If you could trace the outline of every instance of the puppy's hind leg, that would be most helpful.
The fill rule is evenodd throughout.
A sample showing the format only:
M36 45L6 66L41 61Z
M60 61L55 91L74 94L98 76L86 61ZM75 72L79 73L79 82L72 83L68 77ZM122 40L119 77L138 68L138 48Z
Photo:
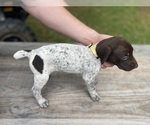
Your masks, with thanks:
M39 74L37 75L38 74L34 75L34 84L32 88L33 93L37 101L40 106L40 107L44 108L48 107L48 101L44 98L42 97L41 92L42 89L46 84L49 78L49 74Z
M95 79L96 75L90 74L86 73L88 74L83 74L82 76L85 81L85 83L86 85L91 98L93 101L99 101L100 99L99 95L97 94L95 86L96 80Z

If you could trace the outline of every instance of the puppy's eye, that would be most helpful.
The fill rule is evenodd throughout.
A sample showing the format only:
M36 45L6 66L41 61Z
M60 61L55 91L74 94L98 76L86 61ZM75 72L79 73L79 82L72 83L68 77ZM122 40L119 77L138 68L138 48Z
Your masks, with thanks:
M127 60L129 57L130 56L125 56L121 58L123 60Z

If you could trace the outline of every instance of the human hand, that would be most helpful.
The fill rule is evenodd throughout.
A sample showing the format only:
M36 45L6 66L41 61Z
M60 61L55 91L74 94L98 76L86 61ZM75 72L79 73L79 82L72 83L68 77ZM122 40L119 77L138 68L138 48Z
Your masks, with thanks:
M114 64L107 62L106 62L102 64L101 67L102 69L106 69L106 68L114 66Z
M111 37L113 37L113 36L105 34L99 34L99 41L101 41L105 39L107 39Z

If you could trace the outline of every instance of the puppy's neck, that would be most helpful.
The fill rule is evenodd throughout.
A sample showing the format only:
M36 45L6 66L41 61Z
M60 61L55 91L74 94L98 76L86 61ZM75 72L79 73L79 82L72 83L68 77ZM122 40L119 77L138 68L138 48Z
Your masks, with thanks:
M96 51L96 45L92 43L88 46L89 48L93 54L97 59L99 58Z

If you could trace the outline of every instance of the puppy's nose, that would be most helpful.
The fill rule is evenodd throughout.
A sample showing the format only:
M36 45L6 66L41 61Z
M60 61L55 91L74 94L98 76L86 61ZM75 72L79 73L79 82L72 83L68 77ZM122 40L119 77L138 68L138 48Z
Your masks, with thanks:
M131 64L133 68L137 68L138 66L137 62L136 61Z
M137 62L136 64L135 62L135 68L139 67L138 66Z

